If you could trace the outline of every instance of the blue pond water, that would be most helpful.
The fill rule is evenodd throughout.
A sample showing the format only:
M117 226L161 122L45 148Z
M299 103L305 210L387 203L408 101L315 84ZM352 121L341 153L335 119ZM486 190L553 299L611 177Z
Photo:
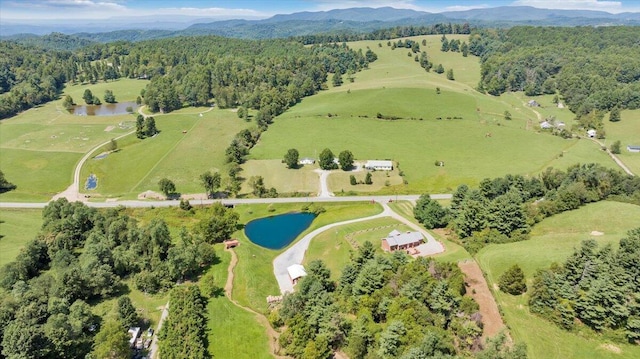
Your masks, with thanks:
M96 188L97 186L97 178L94 174L90 174L86 181L85 188L88 190L92 190Z
M280 249L285 247L289 244L302 232L311 224L315 217L313 213L288 213L279 215L257 219L246 224L245 229L245 233L252 242L266 248L273 249Z

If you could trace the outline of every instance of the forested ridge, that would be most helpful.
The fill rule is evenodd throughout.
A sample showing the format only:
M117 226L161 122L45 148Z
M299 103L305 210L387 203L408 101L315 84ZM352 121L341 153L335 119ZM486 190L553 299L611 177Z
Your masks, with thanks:
M563 264L553 264L550 268L541 270L536 273L529 299L529 304L532 311L568 330L575 329L581 323L598 332L614 333L611 337L638 344L640 343L640 227L628 232L626 237L619 241L619 248L615 251L610 244L599 249L597 242L592 239L583 242Z
M614 108L633 109L640 108L640 59L637 55L640 51L640 27L515 27L508 30L477 30L471 35L469 49L472 54L480 56L482 60L480 89L494 95L498 95L507 91L523 91L528 95L552 94L558 91L571 110L578 115L583 115L595 110L609 111Z
M311 262L308 266L308 275L301 280L293 294L286 295L281 306L271 311L270 320L277 326L285 326L279 340L287 355L297 358L330 358L334 350L342 350L352 358L397 358L408 359L431 358L452 358L476 356L480 358L526 358L526 350L521 344L511 348L504 346L503 337L488 343L486 351L481 351L482 323L477 304L468 296L464 296L465 290L463 275L455 264L437 262L431 259L419 258L414 261L402 252L395 252L392 256L374 254L375 250L371 242L366 242L353 256L350 264L345 266L337 284L330 279L330 272L321 260Z
M227 238L237 229L237 214L219 204L197 213L185 212L199 220L191 232L183 228L176 243L172 240L167 224L161 219L155 218L143 225L127 214L124 207L102 211L90 208L80 202L70 203L62 199L49 204L43 211L43 223L41 233L26 245L17 258L0 269L0 352L3 356L16 358L25 353L31 358L84 358L91 351L96 332L120 344L123 337L127 356L130 354L127 342L126 326L132 323L131 317L116 318L116 325L108 317L103 324L103 319L92 314L90 304L127 293L127 286L131 285L146 293L154 293L172 288L178 280L195 278L217 258L212 244ZM175 310L174 321L186 320L191 327L201 325L200 331L194 330L194 336L204 330L203 320L194 323L192 319L203 314L190 312L197 304L192 297L200 297L192 288L182 288L172 294ZM194 307L181 307L179 298L185 294ZM98 352L106 348L93 346ZM165 336L172 338L170 330Z

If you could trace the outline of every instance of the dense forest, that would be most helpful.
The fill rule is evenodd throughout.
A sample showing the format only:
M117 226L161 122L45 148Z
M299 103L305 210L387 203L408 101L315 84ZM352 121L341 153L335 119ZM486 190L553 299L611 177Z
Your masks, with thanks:
M334 283L330 278L331 274L322 261L311 262L308 266L308 275L301 280L293 294L286 295L281 306L271 311L270 320L277 326L285 326L279 341L287 354L297 358L330 358L333 350L343 350L352 358L400 358L404 359L468 357L481 350L482 323L477 304L465 294L463 275L455 264L437 262L431 259L422 258L412 261L405 253L395 252L392 256L376 255L372 242L367 242L353 254L351 263L344 268L338 282ZM481 358L526 358L526 349L520 345L510 348L498 344L477 355Z
M470 38L469 49L472 54L480 56L482 60L480 89L494 95L498 95L507 91L523 91L528 95L552 94L559 91L569 108L578 115L583 115L596 110L608 111L615 108L628 109L640 109L640 59L637 55L640 51L640 27L515 27L508 30L482 30L474 31Z
M482 180L478 189L472 189L465 185L459 186L453 194L450 208L445 208L427 195L423 195L417 202L414 211L414 215L427 229L449 227L460 239L462 243L469 252L475 253L488 243L505 243L526 239L531 226L552 215L577 208L585 204L611 198L627 202L640 203L640 178L624 174L619 171L607 168L597 164L577 164L570 167L565 171L549 168L537 177L526 177L519 175L510 175L500 178Z
M529 300L529 304L532 311L568 330L574 329L581 323L596 331L613 333L610 338L624 339L631 343L640 344L640 227L628 232L627 237L620 240L618 249L614 250L611 244L599 249L595 239L584 241L564 263L552 265L549 269L541 270L535 275Z
M0 118L8 117L28 108L56 99L66 82L92 83L113 80L121 77L152 79L143 98L152 111L170 111L188 105L205 105L213 98L220 107L244 106L257 109L270 118L278 114L304 97L315 93L325 85L328 73L356 72L368 66L372 56L350 50L346 45L319 45L309 48L294 40L272 40L258 41L230 39L213 36L198 37L181 37L135 43L117 42L106 44L94 44L74 51L48 50L7 41L0 41Z
M48 205L43 212L43 223L41 233L25 247L14 261L0 269L0 332L1 354L7 357L21 357L19 353L30 353L30 358L83 358L91 350L96 332L112 331L111 322L101 323L101 318L92 315L89 304L126 293L126 280L142 292L153 293L172 288L177 281L197 277L205 267L216 259L212 243L220 242L237 229L238 214L220 205L215 205L195 215L200 220L191 232L183 229L174 245L166 223L157 217L142 226L122 208L111 209L103 212L90 208L79 202L70 203L62 199ZM117 337L123 333L126 340L126 327L112 334ZM131 321L121 317L123 323Z

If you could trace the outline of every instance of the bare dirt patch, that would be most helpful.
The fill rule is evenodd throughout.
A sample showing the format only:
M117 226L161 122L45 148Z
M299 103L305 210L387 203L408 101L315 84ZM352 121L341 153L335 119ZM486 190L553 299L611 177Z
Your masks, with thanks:
M107 126L104 130L105 132L109 132L113 130L115 127L116 126Z
M612 344L603 344L599 346L601 348L616 354L620 354L622 353L622 349Z
M590 235L593 236L600 236L604 235L604 233L599 231L595 231L595 230L591 232Z
M501 317L495 300L490 290L479 266L476 261L469 260L457 263L465 277L465 284L467 288L467 294L471 296L479 305L479 311L482 316L483 330L483 339L494 336L505 329L505 325Z
M141 200L144 199L148 199L163 200L167 198L163 195L159 193L154 191L149 190L139 194L137 198Z

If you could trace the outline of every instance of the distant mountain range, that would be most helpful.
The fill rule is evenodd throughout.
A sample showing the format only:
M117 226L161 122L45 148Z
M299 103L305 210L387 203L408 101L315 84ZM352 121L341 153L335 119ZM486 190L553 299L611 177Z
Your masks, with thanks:
M39 43L36 37L54 32L70 35L85 40L99 42L107 42L120 40L135 41L176 36L203 35L210 34L231 37L260 39L324 33L355 32L368 32L378 29L399 26L419 26L450 22L455 23L468 22L474 26L493 27L509 27L519 25L560 26L589 26L640 25L640 13L629 13L613 14L601 11L540 9L532 7L505 6L498 7L439 13L432 13L387 7L379 8L355 8L276 15L268 19L256 20L233 20L211 21L207 19L191 17L172 17L170 21L149 17L125 17L117 19L94 21L90 23L66 21L59 23L52 21L37 24L4 22L0 25L2 38L22 42Z

